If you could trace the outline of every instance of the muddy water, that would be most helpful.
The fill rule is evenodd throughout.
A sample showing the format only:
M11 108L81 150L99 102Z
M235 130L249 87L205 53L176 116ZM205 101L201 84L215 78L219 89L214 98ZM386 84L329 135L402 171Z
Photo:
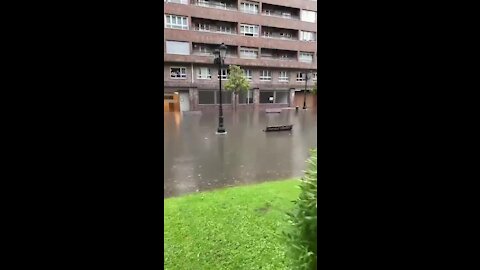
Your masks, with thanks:
M316 147L317 123L316 110L283 110L281 114L252 110L226 111L224 121L227 135L219 135L215 134L218 124L218 112L189 112L183 113L177 112L164 112L164 198L229 186L301 176L306 166L305 160L309 157L309 149ZM293 124L293 131L269 132L262 132L267 124Z

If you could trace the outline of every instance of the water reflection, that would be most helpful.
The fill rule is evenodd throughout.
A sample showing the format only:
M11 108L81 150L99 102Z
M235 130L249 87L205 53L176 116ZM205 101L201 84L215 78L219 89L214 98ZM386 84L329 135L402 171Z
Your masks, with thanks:
M225 124L228 134L224 135L215 134L218 124L218 112L204 112L200 114L190 113L165 113L164 138L164 197L168 197L227 186L300 176L306 167L305 161L309 154L308 150L316 146L316 134L317 130L316 111L312 110L302 111L286 110L280 115L273 116L262 111L248 110L238 110L237 112L225 111ZM274 132L263 132L267 123L290 123L294 125L292 131Z

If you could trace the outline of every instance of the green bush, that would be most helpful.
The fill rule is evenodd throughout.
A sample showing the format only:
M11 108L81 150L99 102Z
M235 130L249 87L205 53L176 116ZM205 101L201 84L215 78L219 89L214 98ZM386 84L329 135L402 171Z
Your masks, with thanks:
M317 261L317 174L317 149L311 150L311 157L307 160L308 166L307 170L301 180L300 188L301 192L299 196L296 200L294 210L288 213L289 228L284 233L288 246L288 253L293 262L292 269L301 269L305 270L316 269Z

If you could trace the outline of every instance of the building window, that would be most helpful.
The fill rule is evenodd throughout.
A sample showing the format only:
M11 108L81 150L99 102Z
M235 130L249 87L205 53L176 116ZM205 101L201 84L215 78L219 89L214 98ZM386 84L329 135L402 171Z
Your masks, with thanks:
M270 15L268 16L272 15L272 11L270 10L263 10L263 13L266 15Z
M227 33L232 33L232 28L229 26L219 26L218 28L218 32Z
M297 72L296 81L298 82L305 81L305 74L302 72Z
M302 21L310 22L315 23L316 21L316 13L315 11L301 10L301 16L300 16Z
M190 46L188 42L167 41L166 41L166 53L169 54L189 55L190 55Z
M222 91L222 104L231 104L232 102L232 92L230 91ZM219 91L216 91L216 104L219 104L220 100L220 95Z
M313 81L317 81L317 72L313 72L315 73L312 73L312 77Z
M262 70L261 73L260 77L260 81L271 81L272 78L271 71L267 70Z
M196 25L196 29L199 31L210 31L211 28L209 24L201 23L197 23Z
M224 68L222 68L221 71L221 79L224 80L228 79L228 69ZM217 74L217 78L218 80L218 76Z
M271 103L284 104L288 104L289 95L289 91L279 90L277 91L260 91L259 102L259 103L266 104Z
M263 104L268 103L274 103L274 91L260 91L259 96L259 103Z
M275 98L274 103L281 104L288 104L289 94L289 92L287 91L275 91Z
M304 62L313 62L313 53L300 52L300 54L299 61Z
M241 29L240 33L246 36L258 36L259 34L258 35L259 26L257 25L255 25L241 24Z
M241 48L240 51L240 57L243 58L248 58L253 59L258 58L258 49L246 48Z
M183 16L171 15L165 15L165 18L166 28L179 29L188 30L188 18Z
M201 67L197 69L197 79L211 79L211 72L210 68L202 67Z
M245 76L248 81L252 81L253 77L252 76L252 70L248 69L244 69L243 71Z
M287 82L289 81L288 72L286 71L280 71L279 80L281 82Z
M284 11L281 13L282 17L287 18L291 18L291 13L289 12Z
M315 33L313 32L301 31L301 35L300 40L305 41L314 41L316 40L315 35Z
M248 90L245 94L245 92L240 92L239 97L239 104L253 104L253 92L252 90Z
M188 4L188 0L164 0L164 2L172 3L187 4Z
M217 91L204 90L200 90L202 91L198 91L198 98L199 102L198 103L202 105L203 104L216 104L215 101L215 92Z
M258 14L258 3L246 2L242 2L241 5L241 11L247 13Z
M170 70L170 78L175 79L186 79L186 67L171 67Z

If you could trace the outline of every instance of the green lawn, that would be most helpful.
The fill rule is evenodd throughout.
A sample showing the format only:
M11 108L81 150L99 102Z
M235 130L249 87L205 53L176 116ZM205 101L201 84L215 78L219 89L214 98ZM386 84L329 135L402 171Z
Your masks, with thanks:
M278 234L286 227L286 219L285 212L293 207L293 201L297 198L300 191L298 187L299 180L294 179L223 189L210 192L192 194L181 197L165 199L164 204L164 265L166 270L199 269L211 270L216 269L286 269L285 246Z

